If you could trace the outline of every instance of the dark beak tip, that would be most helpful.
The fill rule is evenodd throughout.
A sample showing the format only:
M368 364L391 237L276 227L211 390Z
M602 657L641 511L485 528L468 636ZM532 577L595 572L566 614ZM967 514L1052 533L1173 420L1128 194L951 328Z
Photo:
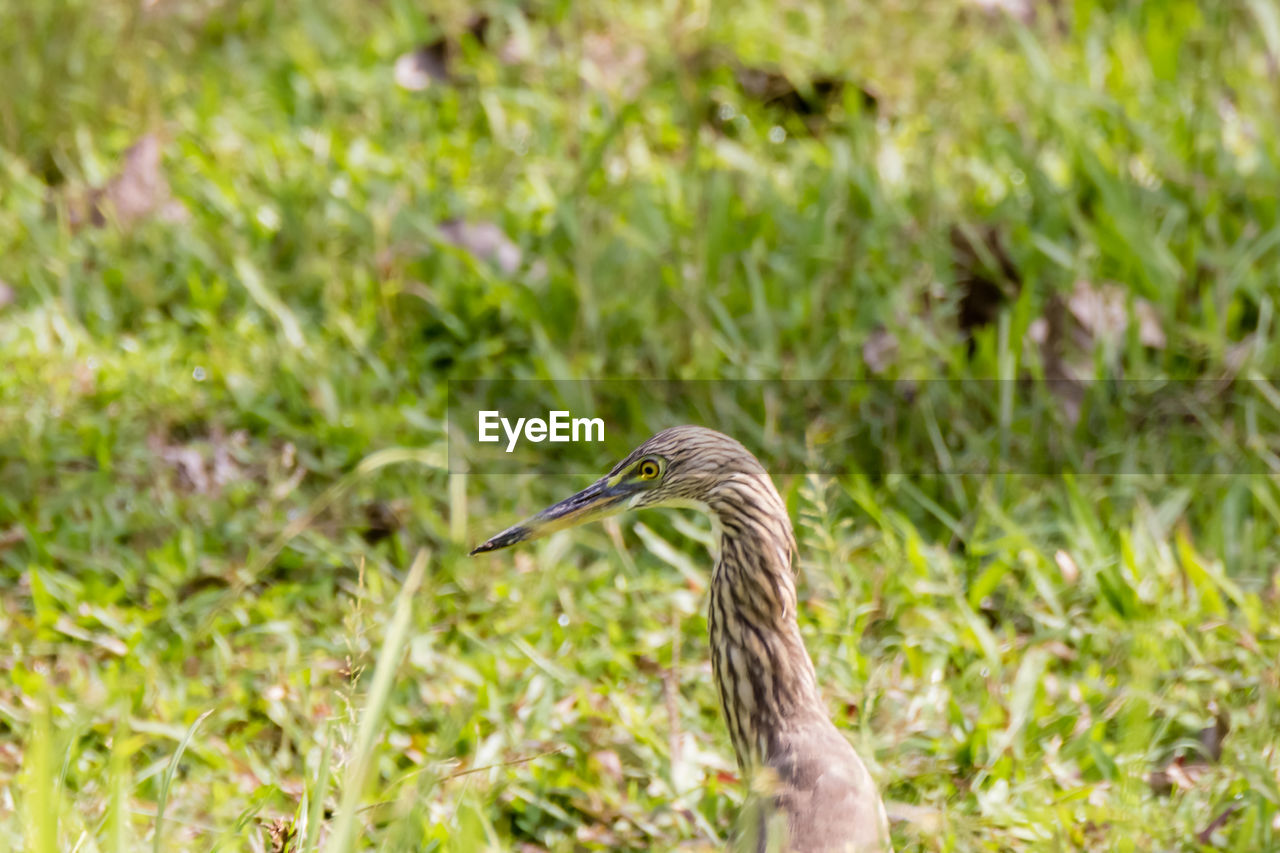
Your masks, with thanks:
M528 534L528 529L523 526L517 526L495 536L477 546L468 553L472 556L505 548L525 540Z

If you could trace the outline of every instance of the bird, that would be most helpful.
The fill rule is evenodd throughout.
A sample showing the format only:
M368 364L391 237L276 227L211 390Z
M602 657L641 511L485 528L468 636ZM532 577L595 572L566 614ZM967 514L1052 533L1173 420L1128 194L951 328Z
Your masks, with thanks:
M730 849L761 852L782 850L796 853L887 853L892 850L883 799L863 762L831 720L820 694L815 670L799 630L793 566L797 544L785 504L762 462L737 440L709 428L687 425L667 428L642 443L594 484L492 537L472 550L472 555L499 550L632 509L651 507L696 508L710 515L717 544L709 591L708 624L712 669L722 713L740 769L753 782Z

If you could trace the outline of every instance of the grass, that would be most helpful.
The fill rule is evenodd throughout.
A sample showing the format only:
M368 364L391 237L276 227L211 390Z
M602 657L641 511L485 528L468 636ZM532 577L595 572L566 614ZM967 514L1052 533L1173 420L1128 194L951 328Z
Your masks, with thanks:
M0 553L0 850L716 849L743 795L707 671L705 523L677 513L644 515L477 560L467 546L583 483L533 447L521 457L547 474L458 473L447 433L449 391L481 378L532 413L584 391L558 379L641 377L597 398L619 442L687 416L742 435L774 466L801 538L802 627L832 711L894 804L897 850L1280 850L1280 628L1277 344L1280 10L1273 1L1042 4L1028 23L957 0L913 4L735 3L493 3L486 45L454 4L225 0L0 2L0 294ZM94 199L145 133L156 138L174 206L134 215ZM410 93L393 81L396 57L447 35L453 80ZM453 219L497 224L521 252L514 271L473 255L439 226ZM1089 397L1121 378L1167 381L1178 417ZM810 115L759 101L734 65L782 70L810 100ZM850 427L836 396L927 388L921 408L872 407ZM1026 437L1047 421L1072 439L1065 462ZM685 400L663 380L716 379ZM1096 382L1077 415L1068 374ZM1004 452L1017 462L993 471L966 465ZM808 474L797 421L820 454ZM820 82L835 76L846 85L819 104ZM1129 323L1107 325L1106 293Z

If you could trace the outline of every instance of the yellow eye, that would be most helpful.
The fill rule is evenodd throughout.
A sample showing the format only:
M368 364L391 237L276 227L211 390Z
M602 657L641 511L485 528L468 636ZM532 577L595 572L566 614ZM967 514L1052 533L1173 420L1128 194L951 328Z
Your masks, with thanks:
M642 461L636 470L639 478L643 480L651 480L657 478L660 472L660 467L656 461L649 459Z

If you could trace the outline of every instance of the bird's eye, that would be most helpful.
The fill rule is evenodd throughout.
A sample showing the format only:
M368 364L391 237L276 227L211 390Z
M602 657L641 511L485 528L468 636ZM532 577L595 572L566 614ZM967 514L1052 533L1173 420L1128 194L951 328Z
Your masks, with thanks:
M640 480L652 480L658 477L660 473L660 466L655 460L647 459L640 463L636 470Z

